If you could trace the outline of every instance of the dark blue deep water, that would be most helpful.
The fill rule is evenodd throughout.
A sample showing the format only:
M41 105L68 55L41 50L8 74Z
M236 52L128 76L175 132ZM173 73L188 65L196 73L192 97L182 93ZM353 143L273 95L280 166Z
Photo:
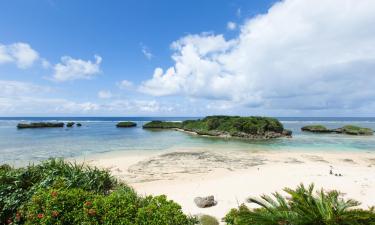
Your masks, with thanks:
M200 137L170 130L157 131L143 130L141 125L150 120L163 120L178 121L197 118L188 117L121 117L34 117L30 118L24 117L6 118L0 118L0 163L22 164L22 162L37 161L53 157L74 157L85 156L97 153L116 151L134 151L138 150L153 151L175 148L208 148L213 149L266 150L274 151L283 150L291 150L300 151L306 149L317 151L375 151L375 136L369 136L364 137L334 134L314 134L301 132L300 128L305 125L312 124L322 124L331 128L335 128L350 124L371 128L375 130L375 118L354 118L296 117L285 117L279 118L285 128L293 130L293 138L285 138L267 141L253 141ZM20 122L31 122L33 121L68 121L81 122L83 126L70 128L30 129L17 129L16 125ZM115 128L117 121L134 121L139 125L134 128Z

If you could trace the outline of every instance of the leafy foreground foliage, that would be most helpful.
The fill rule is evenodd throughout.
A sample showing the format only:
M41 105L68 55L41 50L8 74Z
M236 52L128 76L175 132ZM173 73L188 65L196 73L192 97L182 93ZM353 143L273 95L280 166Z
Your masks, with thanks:
M172 201L168 201L165 196L159 196L155 197L149 196L145 198L138 197L136 193L127 189L119 188L107 196L103 195L99 195L79 189L55 189L43 190L35 194L30 203L27 205L25 213L26 220L25 224L53 224L57 223L64 224L135 224L179 224L183 225L193 224L195 220L189 220L189 218L182 213L180 206Z
M219 224L218 220L214 217L209 215L201 215L199 218L199 224L202 225L219 225Z
M188 120L181 122L173 122L153 121L148 123L143 126L143 128L160 128L164 129L169 128L179 128L188 131L196 132L197 134L206 135L216 136L223 135L228 135L238 137L264 137L268 133L273 133L275 138L278 136L274 134L286 134L282 124L278 120L274 118L266 117L250 117L228 116L209 116L202 119L194 120ZM288 136L291 134L289 130Z
M86 167L82 165L70 163L66 163L61 160L50 160L37 165L31 165L25 168L14 169L8 166L4 165L0 168L0 217L1 221L7 220L9 216L15 215L16 211L26 203L39 189L44 189L53 186L58 183L62 183L69 188L80 188L87 191L104 194L108 192L117 185L117 181L106 171L100 170L96 168Z
M255 198L250 198L248 202L257 204L261 208L251 209L242 204L238 209L233 209L228 213L224 219L227 224L234 225L256 224L259 225L344 225L375 225L375 212L373 207L368 210L354 209L352 208L360 205L360 203L352 199L346 200L340 197L340 193L336 191L323 192L323 190L317 191L314 195L314 187L312 184L307 188L302 184L294 190L287 188L283 190L289 195L287 198L278 193L274 193L272 197L264 195L259 199Z
M167 200L165 196L151 196L143 197L139 196L128 186L119 182L106 171L73 163L67 163L61 160L52 159L39 165L31 165L25 168L15 169L5 165L0 167L0 224L59 224L63 225L78 224L166 224L186 225L198 223L196 219L186 216L182 211L180 206L172 201Z

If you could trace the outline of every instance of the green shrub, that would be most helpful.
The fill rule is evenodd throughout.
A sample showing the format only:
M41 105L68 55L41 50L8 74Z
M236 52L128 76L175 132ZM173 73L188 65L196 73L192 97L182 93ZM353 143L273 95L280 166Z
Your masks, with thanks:
M171 224L178 225L187 225L196 223L195 218L190 218L183 214L180 206L172 201L167 200L165 196L161 196L141 198L133 191L129 189L120 189L116 190L108 196L96 194L79 189L68 189L57 189L41 190L34 195L23 212L25 224L38 224L42 225L55 224L67 225L74 224L93 224L114 225L118 224L139 225L167 225Z
M375 212L373 207L368 210L353 209L361 204L353 199L344 200L338 191L334 191L324 192L323 190L319 191L314 194L314 187L312 184L306 189L302 184L294 190L287 188L283 189L290 197L284 197L278 193L273 194L273 198L264 194L260 199L256 198L250 198L248 202L257 204L261 208L249 209L243 205L238 209L234 209L229 212L224 219L227 224L232 225L243 225L248 224L269 225L279 224L288 225L309 225L313 224L320 225L366 225L375 224Z
M72 188L70 189L43 189L37 192L31 199L23 213L25 216L25 224L29 225L36 224L44 225L53 224L67 225L72 224L82 224L91 220L85 214L89 214L89 209L84 207L98 197L98 195L91 192L88 192L81 189Z
M1 217L0 224L33 224L48 225L52 224L67 225L73 224L92 225L109 225L126 224L130 225L145 224L175 225L196 224L196 220L185 215L178 204L166 199L165 195L155 197L149 196L145 198L138 196L133 189L117 181L107 171L72 163L67 163L61 160L50 160L38 165L31 165L25 168L15 169L7 165L0 166L0 209Z
M48 188L61 183L68 188L79 188L88 191L105 194L118 185L118 182L110 175L108 171L99 169L94 167L89 167L73 163L69 163L59 160L52 159L37 165L29 165L28 167L16 169L9 167L0 168L0 222L6 220L15 216L18 209L31 199L31 198L37 190L44 188Z
M203 215L199 217L199 224L202 225L219 225L219 224L218 220L214 217L209 215Z
M221 120L217 119L211 118L213 119L207 119L207 126L208 130L213 130L217 129L220 125L220 121Z
M104 197L95 199L92 204L92 207L87 207L87 210L95 210L100 218L99 222L104 225L121 224L135 224L135 220L139 209L141 206L142 199L132 190L127 188L121 188L116 190L109 195ZM91 220L93 219L91 215Z
M181 207L176 203L167 199L165 195L155 196L157 197L147 196L144 200L143 198L142 208L140 208L137 214L136 220L136 224L141 225L159 225L163 224L167 225L171 224L176 225L183 225L196 224L197 222L195 218L190 218L183 214Z
M26 224L39 224L44 225L57 223L62 225L77 224L135 224L137 212L141 205L141 200L133 190L128 188L120 188L108 195L101 195L75 188L71 189L63 188L57 189L53 188L48 190L43 189L35 194L28 204L24 213L26 222Z
M264 127L258 126L257 125L255 122L256 121L238 120L237 120L235 124L239 131L251 134L262 134L264 130Z
M234 225L251 224L253 221L254 220L248 221L248 216L251 212L249 208L245 205L243 204L241 205L240 205L238 209L231 209L226 215L223 220L229 225ZM257 210L256 208L254 211Z

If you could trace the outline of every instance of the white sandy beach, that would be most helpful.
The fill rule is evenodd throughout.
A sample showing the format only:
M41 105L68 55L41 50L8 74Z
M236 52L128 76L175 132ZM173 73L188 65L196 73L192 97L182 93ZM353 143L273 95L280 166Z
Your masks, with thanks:
M306 185L313 183L320 188L340 190L348 198L353 198L362 202L363 209L375 204L375 152L344 152L300 151L217 151L206 149L174 149L157 153L137 152L122 152L97 155L84 160L89 164L104 168L110 169L112 173L135 188L138 193L158 195L164 194L181 205L184 211L190 214L209 214L220 219L232 208L246 202L247 197L281 191L285 187L295 187L302 182ZM198 208L194 203L193 199L198 196L206 196L213 195L218 202L216 206L209 208ZM334 174L329 174L331 167ZM334 173L343 175L335 177Z

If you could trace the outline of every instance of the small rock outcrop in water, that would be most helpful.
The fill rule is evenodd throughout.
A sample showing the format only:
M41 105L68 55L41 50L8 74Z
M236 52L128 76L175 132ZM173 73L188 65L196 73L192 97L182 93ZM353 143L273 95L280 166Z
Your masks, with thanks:
M356 126L350 125L345 126L341 128L331 129L329 129L322 125L308 125L310 126L305 126L301 128L302 131L306 131L316 133L335 133L353 135L373 135L373 130L369 128L364 128Z
M205 208L215 206L217 203L217 201L215 201L214 196L210 195L212 196L202 197L198 197L194 198L194 201L196 205L200 208Z
M81 127L83 125L81 123L77 123L76 125L77 127Z
M322 125L307 125L309 126L305 126L300 129L303 131L305 131L317 133L327 133L332 132L331 130Z
M268 139L282 137L291 137L292 133L290 130L285 130L282 124L277 119L268 117L256 117L254 116L250 117L228 116L209 116L202 119L194 120L188 120L181 122L159 121L152 121L144 125L143 128L147 129L151 128L166 129L179 129L201 135L223 137L232 137L248 139Z
M356 126L350 125L348 125L343 127L339 130L343 133L351 135L373 135L373 130L369 128L364 128ZM335 132L339 132L337 130L337 128Z
M132 127L136 127L137 124L133 122L128 121L126 122L119 122L116 126L116 127L123 128Z
M292 131L287 129L284 129L283 131L283 135L288 137L292 137Z
M76 123L72 122L68 122L66 126L69 127L74 127L72 126Z
M18 129L31 128L51 128L64 127L64 123L60 123L44 122L40 122L36 123L19 123L17 126Z

